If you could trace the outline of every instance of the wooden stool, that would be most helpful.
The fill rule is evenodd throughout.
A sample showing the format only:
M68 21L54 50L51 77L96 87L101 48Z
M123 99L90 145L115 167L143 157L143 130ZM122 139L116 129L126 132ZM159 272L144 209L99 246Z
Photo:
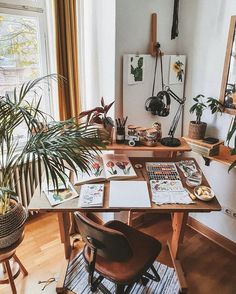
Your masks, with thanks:
M10 283L11 289L12 289L12 293L15 294L17 293L15 285L14 280L20 273L21 270L24 276L28 275L27 271L16 255L15 253L16 249L22 241L24 237L23 233L19 240L10 246L2 249L0 249L0 262L2 265L2 270L0 270L0 284L5 284ZM10 259L13 257L14 261L11 267L10 263Z

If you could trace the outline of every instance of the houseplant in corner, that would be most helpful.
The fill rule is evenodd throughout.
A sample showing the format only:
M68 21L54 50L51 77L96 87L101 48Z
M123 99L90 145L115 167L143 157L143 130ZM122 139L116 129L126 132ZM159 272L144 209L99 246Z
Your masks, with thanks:
M196 117L196 121L190 121L189 128L189 132L188 136L193 139L203 139L205 136L206 129L207 125L206 123L201 121L201 120L203 113L206 109L210 109L212 114L213 114L217 112L221 112L222 114L223 108L223 104L214 98L210 97L205 97L204 95L200 94L193 98L195 102L190 109L190 113L195 113Z
M89 125L93 125L98 127L100 131L100 133L105 143L111 143L112 139L114 123L111 117L108 117L107 114L110 109L114 103L114 101L109 104L106 105L102 96L101 101L101 106L96 107L92 109L81 112L79 116L80 119L86 117L86 124Z
M33 177L37 174L39 175L39 183L41 188L42 174L44 173L48 185L51 180L56 190L60 181L66 184L67 169L76 171L78 166L82 171L88 171L89 165L93 160L94 156L99 152L99 147L103 146L97 130L84 124L78 123L76 119L72 118L65 121L56 121L46 114L40 109L40 105L42 90L45 85L48 86L52 79L57 79L57 75L49 75L25 83L18 89L14 89L12 98L7 94L0 98L0 248L4 248L9 246L20 238L22 233L27 215L26 211L21 204L11 198L16 194L11 180L17 168L21 179L27 180L30 175ZM19 141L16 135L17 130L22 127L25 128L26 138L24 146L19 150L18 145Z

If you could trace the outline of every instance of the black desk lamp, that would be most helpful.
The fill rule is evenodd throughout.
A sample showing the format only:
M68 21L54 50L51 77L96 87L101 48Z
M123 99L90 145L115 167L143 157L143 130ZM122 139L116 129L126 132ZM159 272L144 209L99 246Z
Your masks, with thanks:
M166 87L165 89L168 95L172 97L174 99L180 104L175 115L171 124L171 125L170 129L168 133L168 137L162 138L160 142L163 145L171 147L176 147L181 145L180 139L174 138L174 134L176 130L181 114L183 110L184 104L186 99L184 98L182 99L177 96L169 87Z

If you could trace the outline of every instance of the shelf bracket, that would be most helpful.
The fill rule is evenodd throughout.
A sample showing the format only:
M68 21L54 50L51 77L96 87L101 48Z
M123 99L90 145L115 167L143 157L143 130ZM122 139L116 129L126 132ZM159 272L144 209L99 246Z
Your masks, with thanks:
M211 159L207 157L203 156L202 156L205 162L206 167L207 166L210 166Z

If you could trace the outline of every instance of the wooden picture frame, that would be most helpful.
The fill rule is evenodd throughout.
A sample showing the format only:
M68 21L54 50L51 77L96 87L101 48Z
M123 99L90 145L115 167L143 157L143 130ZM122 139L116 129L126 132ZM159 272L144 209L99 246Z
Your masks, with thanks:
M236 52L234 52L232 52L233 48L236 51L236 14L235 16L231 16L230 26L228 36L228 40L226 50L225 60L223 73L221 86L220 97L220 102L224 104L225 107L224 112L234 115L236 115L236 72L235 73L235 79L233 80L233 84L229 82L230 68L230 67L234 66L233 63L233 59L235 59L235 64L236 62ZM236 70L236 65L234 70L235 72Z

